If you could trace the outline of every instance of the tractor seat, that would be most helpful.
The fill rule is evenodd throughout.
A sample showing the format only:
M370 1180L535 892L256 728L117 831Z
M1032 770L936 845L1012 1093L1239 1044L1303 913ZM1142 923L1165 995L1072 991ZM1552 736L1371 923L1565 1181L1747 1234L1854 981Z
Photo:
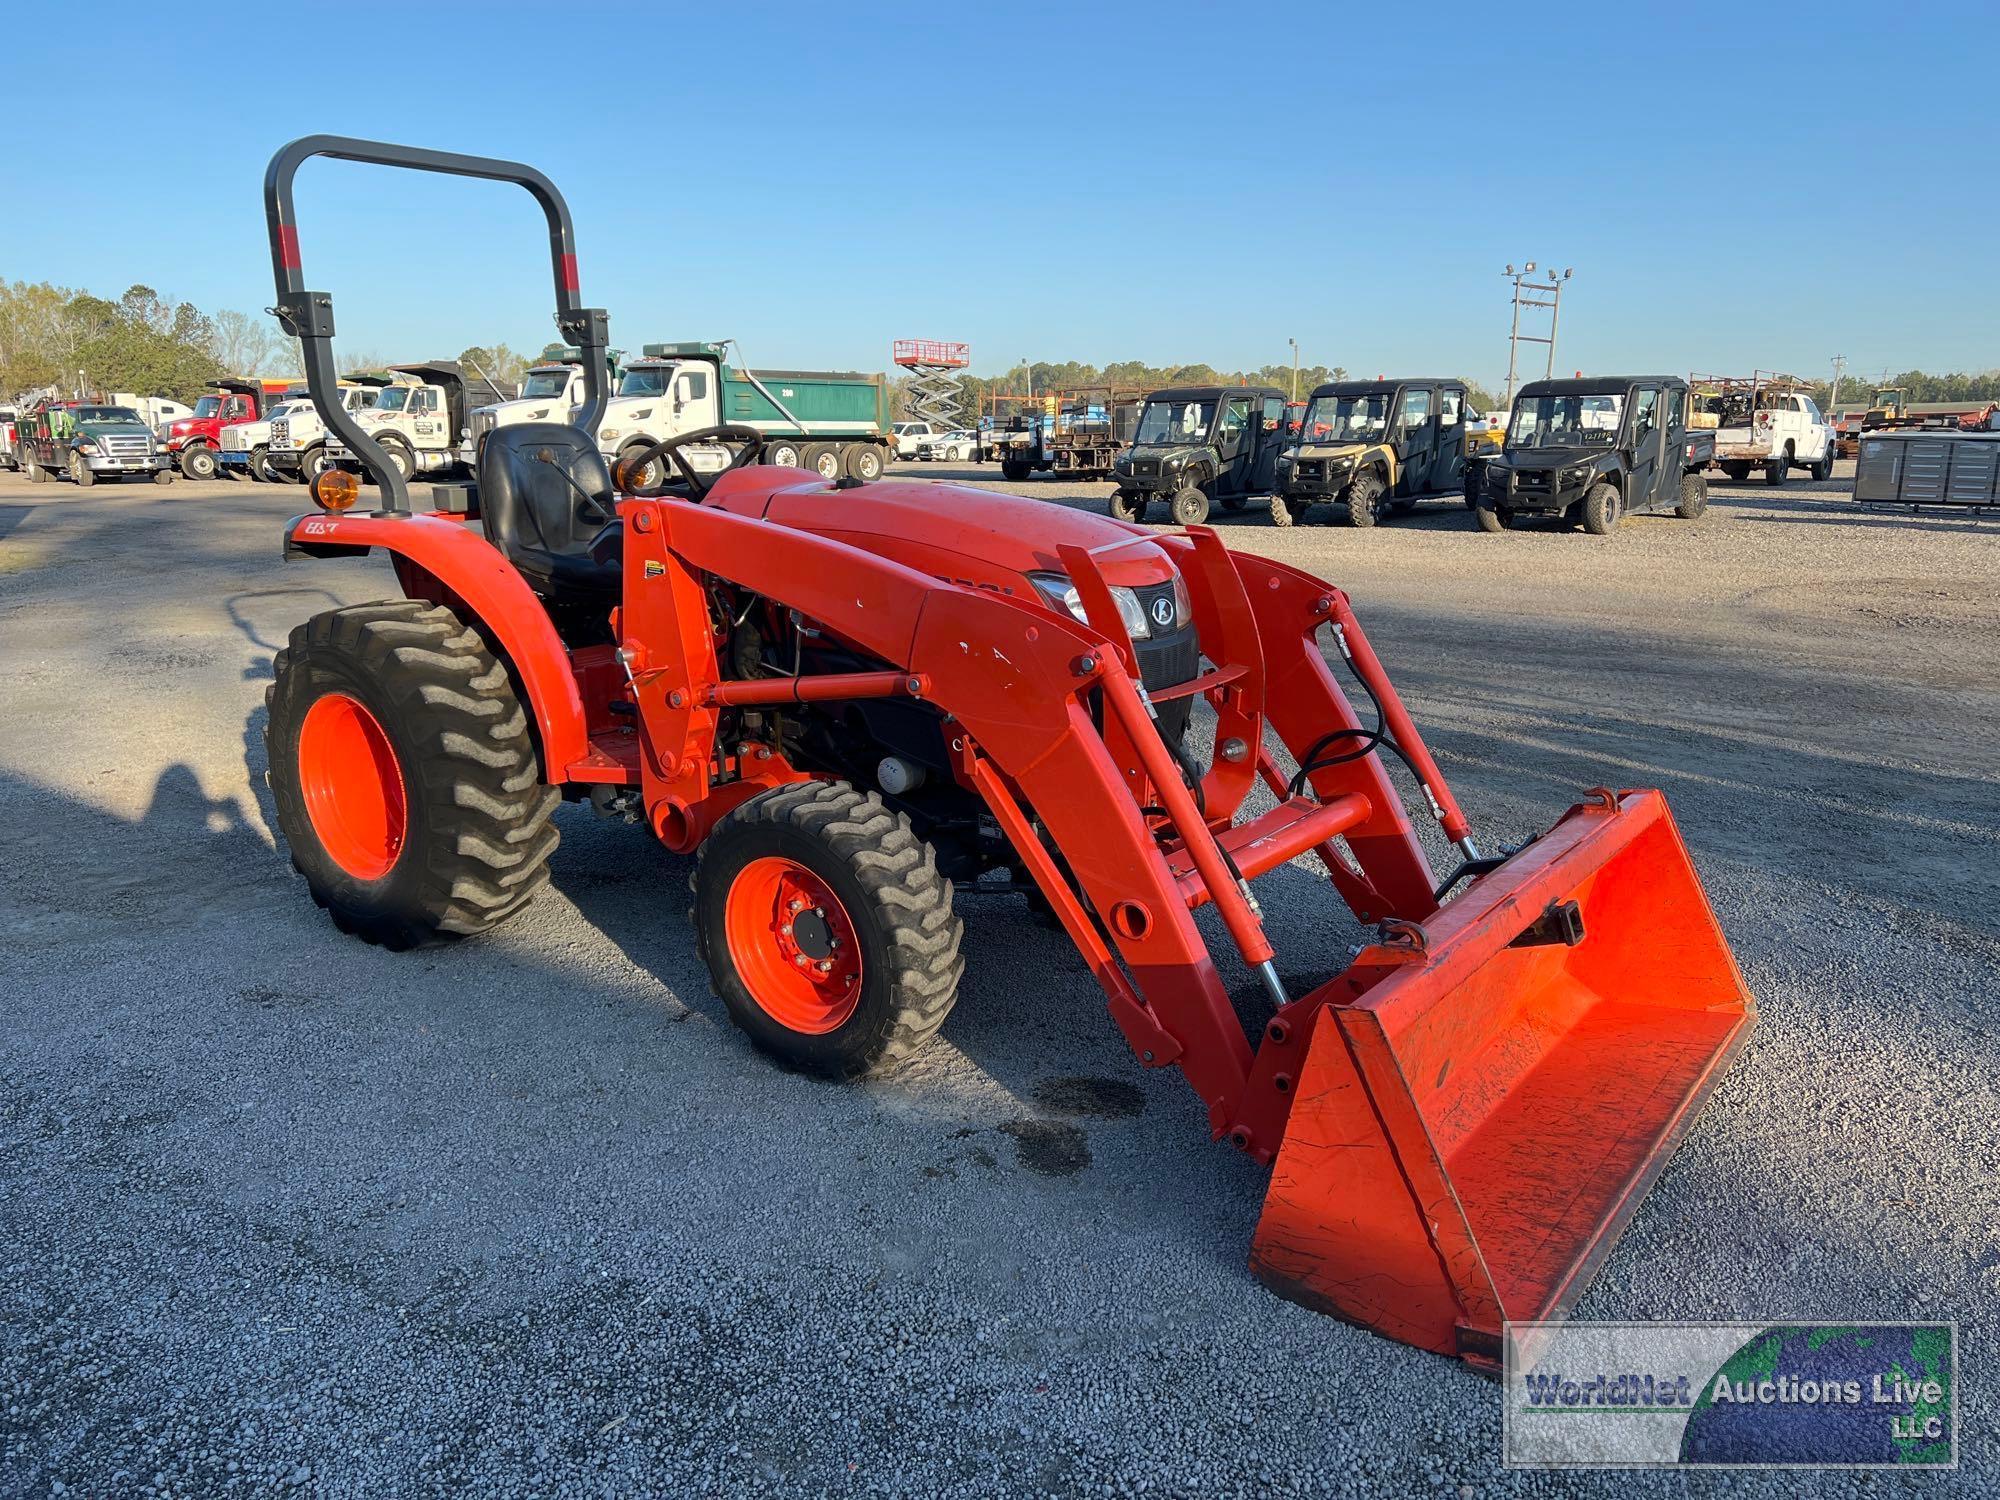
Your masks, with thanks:
M618 598L622 575L622 525L616 518L610 472L593 441L577 428L555 422L499 426L486 437L478 462L479 507L486 537L513 563L536 593L553 600L595 603Z

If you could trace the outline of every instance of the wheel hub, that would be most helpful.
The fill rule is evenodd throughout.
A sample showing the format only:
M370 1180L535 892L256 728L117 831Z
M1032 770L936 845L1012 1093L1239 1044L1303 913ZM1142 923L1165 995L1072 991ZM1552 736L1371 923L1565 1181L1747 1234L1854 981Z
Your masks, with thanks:
M297 753L298 784L312 828L325 852L342 871L360 881L375 881L388 875L399 859L407 838L407 801L399 762L379 721L357 698L335 691L316 700L301 723Z
M862 961L854 924L832 887L804 864L781 856L768 856L748 863L732 880L725 902L725 930L732 963L755 1003L782 1026L804 1034L823 1034L837 1029L853 1015L862 991Z

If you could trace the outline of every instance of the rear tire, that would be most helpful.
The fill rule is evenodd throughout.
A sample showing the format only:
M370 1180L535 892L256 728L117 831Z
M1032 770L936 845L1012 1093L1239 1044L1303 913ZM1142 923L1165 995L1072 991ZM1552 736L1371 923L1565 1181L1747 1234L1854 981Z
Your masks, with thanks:
M194 444L184 449L180 456L180 468L183 475L191 481L206 482L215 478L219 468L218 460L213 450L201 444Z
M880 448L873 444L857 443L849 447L845 455L844 468L847 476L864 483L873 482L881 477L885 467Z
M1291 499L1281 495L1273 495L1270 504L1270 513L1273 524L1279 527L1289 528L1303 521L1311 506L1311 500Z
M1725 476L1733 482L1742 483L1748 481L1751 465L1747 462L1732 461L1720 464Z
M1768 461L1764 466L1764 479L1767 486L1780 488L1786 481L1789 464L1785 458L1779 458Z
M1345 521L1350 527L1367 528L1375 526L1380 515L1380 502L1383 486L1380 476L1374 470L1367 470L1350 480L1341 497L1345 507Z
M68 467L71 479L80 488L88 488L95 483L95 474L80 454L72 454Z
M1581 504L1580 517L1583 527L1590 535L1606 536L1617 527L1620 519L1620 497L1617 488L1608 482L1601 481L1592 485Z
M323 612L296 628L274 663L274 681L266 693L268 774L281 830L314 899L343 931L396 951L484 931L523 908L545 882L558 835L550 820L561 794L542 782L538 753L506 669L452 610L415 600L396 600ZM307 719L317 711L350 730L346 739ZM373 758L333 753L358 744L369 747Z
M765 450L762 462L769 465L791 467L803 467L801 446L795 440L774 440Z
M1003 459L1001 465L1003 479L1010 482L1020 482L1028 479L1033 468L1028 462L1009 459Z
M1119 490L1112 495L1108 503L1108 514L1113 518L1129 522L1143 522L1148 503L1148 496Z
M1707 486L1705 478L1698 474L1684 474L1681 481L1679 501L1675 509L1675 515L1684 520L1693 520L1699 518L1705 510L1707 502Z
M821 443L809 445L803 455L803 466L819 475L821 479L831 482L841 478L842 458L838 445Z
M1810 476L1815 482L1824 483L1832 478L1835 461L1835 449L1831 443L1822 458L1810 466Z
M1206 521L1210 512L1210 501L1206 493L1196 485L1188 485L1176 492L1170 503L1170 513L1174 523L1183 526L1196 526Z
M914 835L907 817L844 782L807 782L780 788L747 801L717 824L699 848L690 915L714 990L754 1045L786 1066L826 1078L849 1079L891 1071L913 1056L942 1025L955 1000L964 964L959 952L963 926L952 910L952 884L938 873L933 849Z
M21 465L24 475L29 482L38 484L48 482L52 476L34 460L29 458L23 458Z

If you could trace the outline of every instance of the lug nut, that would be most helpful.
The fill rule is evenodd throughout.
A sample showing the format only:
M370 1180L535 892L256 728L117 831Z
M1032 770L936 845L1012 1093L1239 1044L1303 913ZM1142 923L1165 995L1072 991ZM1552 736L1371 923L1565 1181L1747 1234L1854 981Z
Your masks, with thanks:
M779 931L782 936L790 937L793 932L793 927L789 922L781 925Z
M817 971L823 974L830 973L832 965L830 960L822 960L816 965Z

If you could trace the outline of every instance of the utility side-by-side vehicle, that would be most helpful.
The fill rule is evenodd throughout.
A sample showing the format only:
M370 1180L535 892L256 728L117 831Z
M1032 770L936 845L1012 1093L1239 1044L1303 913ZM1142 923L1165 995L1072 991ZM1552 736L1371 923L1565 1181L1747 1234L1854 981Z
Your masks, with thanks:
M1707 508L1707 484L1702 472L1714 458L1714 432L1689 428L1689 389L1685 381L1669 376L1604 376L1530 382L1515 397L1502 452L1475 462L1476 482L1468 495L1483 530L1498 533L1525 517L1545 517L1578 524L1593 535L1608 535L1626 515L1665 511L1693 521Z
M1317 502L1333 501L1337 514L1351 527L1372 527L1384 516L1411 512L1421 498L1448 493L1462 498L1465 487L1467 389L1461 381L1437 379L1338 381L1314 389L1296 444L1278 460L1271 512L1274 523L1287 527L1303 519Z
M1212 501L1231 513L1242 509L1251 497L1272 493L1278 460L1285 446L1286 395L1272 387L1202 386L1164 389L1150 393L1139 413L1131 447L1115 459L1112 478L1118 487L1110 502L1110 514L1119 520L1141 521L1153 499L1165 500L1174 523L1197 526L1208 518Z
M320 613L293 631L267 695L270 782L283 834L312 895L345 931L395 949L482 932L522 909L546 881L566 799L638 824L693 861L693 939L727 1012L755 1045L791 1066L842 1079L898 1065L945 1025L967 957L961 902L1012 890L1042 903L1073 941L1141 1065L1179 1068L1205 1102L1211 1134L1273 1170L1252 1265L1280 1293L1415 1344L1491 1365L1505 1319L1559 1319L1588 1281L1748 1032L1753 1008L1659 791L1597 788L1524 847L1485 854L1339 588L1193 527L1173 534L943 483L863 482L757 462L771 435L730 423L666 438L612 470L598 446L606 314L582 304L569 210L547 177L523 165L321 135L282 149L264 187L281 320L303 344L314 402L379 487L372 513L353 474L324 473L283 541L292 558L389 557L402 597ZM572 422L514 423L487 436L472 478L414 511L404 474L337 397L332 300L304 280L291 189L300 164L319 155L521 183L547 213L561 337L586 353L587 393ZM1356 925L1352 962L1306 979L1253 893L1265 876L1344 902ZM1457 867L1434 871L1406 807L1435 818ZM729 467L709 475L686 458L697 444L730 448ZM1211 906L1227 945L1213 951L1194 914ZM631 482L653 457L675 472L654 486Z

